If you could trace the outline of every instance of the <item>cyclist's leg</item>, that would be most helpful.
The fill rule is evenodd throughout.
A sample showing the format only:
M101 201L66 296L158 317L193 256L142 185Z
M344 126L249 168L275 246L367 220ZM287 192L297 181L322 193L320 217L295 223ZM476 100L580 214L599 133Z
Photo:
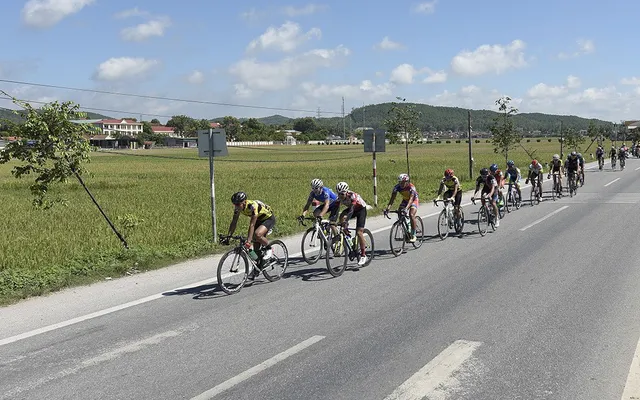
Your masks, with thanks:
M275 215L272 215L271 217L263 221L258 223L259 225L255 227L254 234L254 248L257 253L259 253L260 245L264 246L265 252L264 258L267 259L271 257L271 249L269 241L266 237L268 231L272 229L276 222Z
M416 233L416 217L418 209L418 202L416 199L410 206L409 212L411 224L411 235L415 237Z
M460 214L460 210L462 199L462 192L460 189L456 194L454 201L454 212L458 217Z
M338 231L337 230L336 226L335 226L338 219L338 213L340 204L337 200L330 205L329 210L329 215L330 227L335 238L337 238Z
M324 207L324 203L316 207L313 212L314 217L316 217L317 218L321 213Z
M352 218L356 218L356 229L359 240L360 248L360 253L361 257L366 257L366 240L364 236L364 231L366 220L367 211L364 207L354 214Z

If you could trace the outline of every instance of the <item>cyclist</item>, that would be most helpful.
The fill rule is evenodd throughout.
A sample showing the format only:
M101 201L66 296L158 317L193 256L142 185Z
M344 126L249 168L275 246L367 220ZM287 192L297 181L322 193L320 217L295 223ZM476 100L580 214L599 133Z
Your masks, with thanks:
M615 168L617 156L617 151L614 145L612 145L609 153L610 155L611 161L611 165L612 169Z
M483 205L485 204L485 194L490 203L492 207L495 220L495 226L498 227L499 225L499 214L497 205L498 195L498 185L496 180L494 176L490 174L488 168L482 168L480 171L480 175L476 181L476 186L474 194L474 199L482 185L482 196L481 200Z
M234 214L228 232L228 236L232 236L235 231L238 218L240 214L250 217L247 239L245 246L248 250L251 246L252 241L254 244L254 251L260 255L260 246L264 246L263 260L268 260L273 257L270 243L266 236L276 223L275 215L270 207L261 201L257 200L248 200L246 193L241 191L233 194L231 200L234 205Z
M384 210L385 215L393 204L398 193L402 195L403 199L399 206L399 210L402 209L410 214L411 226L411 237L410 242L416 242L416 216L419 203L418 193L413 183L410 183L410 178L408 174L401 173L397 178L398 182L394 187L388 204Z
M505 172L505 179L508 179L510 185L515 185L519 198L522 199L521 191L519 182L521 178L521 173L520 169L516 167L513 160L509 160L507 163L507 169Z
M577 177L577 181L579 182L583 180L584 170L584 159L581 153L577 153L578 161L579 165L579 169ZM581 183L584 184L584 182Z
M618 160L619 158L621 169L623 166L624 160L626 160L628 154L627 153L627 148L624 143L620 148L618 152Z
M601 170L603 163L604 165L604 150L602 145L600 144L599 144L596 150L596 155L598 162L599 167Z
M502 190L503 188L504 190L504 182L505 180L501 170L499 169L498 165L494 163L494 164L491 165L489 169L491 174L493 175L496 180L498 187L498 198L500 203L503 203L504 201Z
M540 191L540 195L542 191L543 172L543 168L541 164L535 159L533 159L529 167L528 177L525 182L527 185L531 179L534 188L538 184Z
M340 214L340 222L346 229L348 226L348 221L352 218L356 218L356 231L359 239L360 247L360 260L358 261L358 265L364 265L367 261L364 232L367 212L367 205L360 195L354 192L349 190L349 185L345 182L339 182L336 186L336 190L340 204L347 206Z
M559 189L557 190L557 194L561 196L562 194L562 176L564 173L564 168L563 163L558 154L554 154L551 162L550 163L550 169L547 178L550 179L552 174L556 177L558 184Z
M305 216L314 199L315 200L321 203L313 210L314 217L321 218L328 212L330 212L330 218L335 220L339 206L339 202L337 200L337 195L329 188L324 185L322 179L313 179L311 182L311 191L308 197L307 202L303 208L302 215Z
M565 172L569 175L569 179L571 179L572 173L573 175L577 174L577 172L579 168L579 163L577 155L577 152L574 151L570 153L570 154L565 162Z
M456 216L459 216L460 209L462 197L462 191L460 183L458 178L454 174L454 169L445 169L443 179L441 180L437 195L436 200L440 199L442 194L445 187L448 189L444 192L443 197L445 199L454 198L454 212Z

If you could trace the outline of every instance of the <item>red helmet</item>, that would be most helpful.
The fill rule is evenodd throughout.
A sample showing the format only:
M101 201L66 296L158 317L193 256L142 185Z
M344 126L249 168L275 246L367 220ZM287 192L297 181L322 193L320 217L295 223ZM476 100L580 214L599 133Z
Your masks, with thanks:
M454 170L452 169L446 169L444 172L444 176L449 178L453 176L454 174Z
M532 160L532 165L535 166L537 166L538 165L538 161L535 159Z

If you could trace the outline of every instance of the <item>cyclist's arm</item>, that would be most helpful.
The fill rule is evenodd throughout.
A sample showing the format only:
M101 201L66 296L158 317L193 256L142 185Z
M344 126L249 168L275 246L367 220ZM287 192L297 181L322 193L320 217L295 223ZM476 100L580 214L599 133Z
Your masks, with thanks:
M307 201L304 207L303 208L302 215L305 216L312 202L312 198L313 197L309 196Z
M250 220L247 237L247 242L252 242L255 229L255 227L258 217L257 213L255 213L251 216Z
M331 203L331 199L330 198L326 198L324 202L324 205L322 210L319 216L321 217L325 215L327 212L329 208Z
M453 192L451 197L455 200L455 198L457 194L457 193L460 189L460 185L458 184L457 183L454 187Z
M231 223L230 224L228 232L228 236L232 236L235 231L238 218L239 214L238 212L234 212Z
M414 193L412 193L405 207L405 211L408 211L411 205L415 201L416 197Z
M394 190L391 195L391 197L389 201L387 207L386 205L386 210L388 210L394 202L397 195L397 192Z

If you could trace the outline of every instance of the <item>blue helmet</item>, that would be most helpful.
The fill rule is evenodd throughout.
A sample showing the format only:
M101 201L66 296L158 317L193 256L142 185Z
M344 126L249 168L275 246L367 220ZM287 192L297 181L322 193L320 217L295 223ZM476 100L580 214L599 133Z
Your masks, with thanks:
M499 168L497 164L496 165L495 163L490 166L490 171L492 172L496 172L498 169Z

